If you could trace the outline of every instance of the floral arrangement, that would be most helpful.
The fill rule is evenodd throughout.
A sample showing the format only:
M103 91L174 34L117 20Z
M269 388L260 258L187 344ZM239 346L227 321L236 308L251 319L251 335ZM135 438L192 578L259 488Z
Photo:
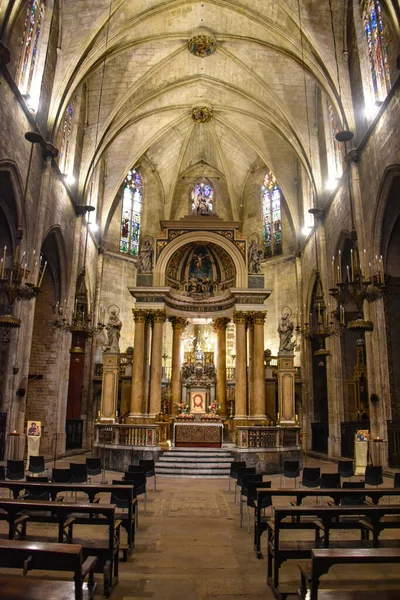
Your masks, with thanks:
M182 402L180 403L175 404L175 408L180 415L187 414L189 413L189 404Z
M201 416L201 420L204 421L219 421L220 419L220 418L216 413L210 412L209 413L205 413Z
M209 407L209 412L213 414L215 414L218 412L219 408L219 404L216 400L212 402Z
M180 420L191 421L195 419L195 417L193 414L187 413L181 413L177 415L176 418Z

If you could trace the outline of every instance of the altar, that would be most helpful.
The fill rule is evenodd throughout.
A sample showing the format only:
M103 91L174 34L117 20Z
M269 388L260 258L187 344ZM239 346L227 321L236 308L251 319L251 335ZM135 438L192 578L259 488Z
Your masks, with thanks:
M223 424L219 422L174 422L174 447L197 447L220 448L222 444L223 436Z

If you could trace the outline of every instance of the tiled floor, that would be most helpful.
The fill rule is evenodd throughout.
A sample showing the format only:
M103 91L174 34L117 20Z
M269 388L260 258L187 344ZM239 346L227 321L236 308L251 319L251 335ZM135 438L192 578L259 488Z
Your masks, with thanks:
M253 535L247 533L246 522L241 529L239 525L239 509L234 503L233 493L228 494L228 480L171 479L158 477L157 482L157 491L153 492L151 480L148 493L147 514L143 512L143 499L139 501L139 525L134 553L127 563L121 562L119 582L110 598L117 600L151 599L162 600L266 600L274 598L266 582L266 560L257 560L253 548ZM397 573L384 567L373 569L365 568L344 567L330 571L329 580L345 587L350 584L361 586L367 578L374 587L391 577L391 584L400 587L400 578L396 579ZM288 561L281 566L281 583L295 589L299 582L299 574L296 561ZM320 466L323 472L332 472L336 470L336 464L308 459L307 466ZM107 472L108 480L121 478L121 474ZM272 485L279 485L279 476L271 476ZM73 462L84 461L85 455L71 458ZM101 598L101 578L97 576L99 584L97 598ZM56 463L59 468L68 465L69 460ZM263 548L265 553L266 536L263 535ZM104 496L102 500L108 501L110 496ZM94 531L92 535L106 535Z

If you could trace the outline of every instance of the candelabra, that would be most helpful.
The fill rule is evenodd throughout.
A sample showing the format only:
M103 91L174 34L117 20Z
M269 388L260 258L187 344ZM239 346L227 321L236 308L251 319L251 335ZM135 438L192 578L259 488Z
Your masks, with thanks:
M333 320L329 320L324 299L321 281L319 272L317 270L316 275L316 285L315 298L313 306L315 317L310 312L310 321L300 325L297 311L297 324L295 329L297 334L301 336L305 339L317 339L319 347L314 353L315 356L330 356L330 351L325 348L325 340L330 337L338 334L342 330L336 328Z
M373 302L382 297L385 289L384 273L382 256L378 257L373 265L367 261L365 248L363 253L364 259L364 265L361 264L360 256L358 248L356 232L352 231L352 247L350 253L350 265L346 265L346 274L344 279L342 272L341 255L340 250L337 268L335 270L335 258L332 259L332 278L335 283L334 287L330 289L330 293L337 302L336 316L338 316L340 327L355 331L364 332L373 331L373 321L363 319L363 307L364 301ZM355 304L357 311L357 318L345 324L345 310L344 305L350 303Z
M0 288L7 297L8 311L6 314L0 315L0 327L7 331L3 339L4 344L9 341L7 335L9 330L19 328L21 323L19 318L11 314L13 305L16 300L30 300L37 296L41 285L46 268L47 262L42 263L42 256L38 261L34 250L29 260L25 251L20 255L20 245L23 235L22 229L17 229L17 244L13 258L10 267L6 267L7 257L7 246L4 246L2 258L0 260Z
M66 304L66 299L63 305L57 302L55 309L56 317L54 324L57 328L65 332L77 333L81 333L88 337L92 337L102 331L105 326L105 309L99 306L97 324L94 323L94 306L90 309L87 298L87 294L85 278L85 268L83 268L78 278L74 307L71 317L69 322L69 310Z

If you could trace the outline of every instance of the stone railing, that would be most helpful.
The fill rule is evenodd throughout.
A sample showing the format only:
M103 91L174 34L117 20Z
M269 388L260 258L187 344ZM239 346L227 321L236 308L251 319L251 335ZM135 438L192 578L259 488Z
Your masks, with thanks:
M237 439L236 447L244 449L261 449L266 448L270 449L277 448L300 448L300 427L275 427L239 426L236 431Z
M154 447L158 445L157 432L158 428L156 424L148 425L108 424L95 423L95 433L94 446L116 446L139 447Z

